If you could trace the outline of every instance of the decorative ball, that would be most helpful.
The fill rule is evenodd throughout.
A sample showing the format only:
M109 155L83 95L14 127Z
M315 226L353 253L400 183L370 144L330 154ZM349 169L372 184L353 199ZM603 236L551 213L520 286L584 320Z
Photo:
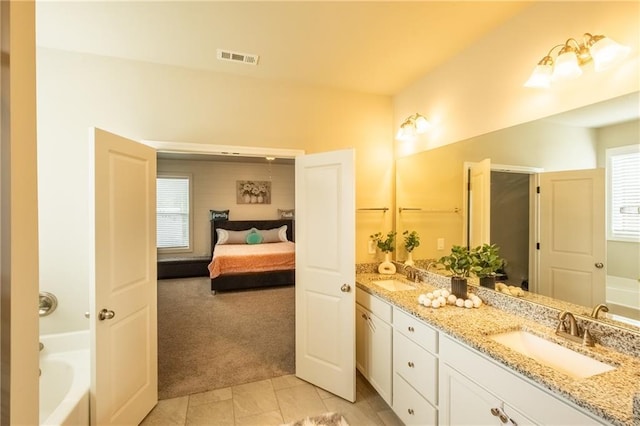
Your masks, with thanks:
M418 303L422 305L424 305L427 299L426 295L424 294L420 294L418 297Z
M455 303L457 307L464 307L464 300L461 298L457 298L457 299Z
M440 303L438 299L436 299L431 302L431 307L434 308L438 308L440 307Z
M482 300L478 298L478 299L473 300L473 305L475 308L479 308L482 304Z
M447 298L447 300L448 304L453 305L457 304L456 303L457 297L455 295L451 294L449 294Z

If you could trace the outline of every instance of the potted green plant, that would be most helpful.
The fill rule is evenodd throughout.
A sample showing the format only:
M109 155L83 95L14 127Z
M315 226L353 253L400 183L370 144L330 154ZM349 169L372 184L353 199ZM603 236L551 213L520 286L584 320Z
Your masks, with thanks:
M473 258L470 250L466 247L454 245L451 250L450 254L440 258L437 263L443 266L445 270L451 272L451 292L460 298L467 298L467 280L471 273L473 266Z
M414 230L410 232L406 229L403 233L404 239L404 246L407 253L407 259L404 263L405 265L412 266L415 264L412 258L412 251L420 245L420 239L418 233Z
M393 252L395 248L395 238L397 233L394 231L389 231L384 237L381 231L369 236L375 242L377 247L385 254L385 260L380 264L378 268L378 272L382 274L394 274L396 271L396 267L391 261L391 252Z
M494 244L484 244L474 248L471 252L473 263L472 272L478 277L481 286L493 289L495 288L496 273L504 264L504 259L499 256L499 247Z

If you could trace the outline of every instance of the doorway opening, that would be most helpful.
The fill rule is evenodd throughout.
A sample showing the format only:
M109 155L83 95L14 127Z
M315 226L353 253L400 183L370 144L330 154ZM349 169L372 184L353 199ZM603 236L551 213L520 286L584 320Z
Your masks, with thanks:
M531 210L530 201L531 197L530 190L532 175L491 170L491 212L490 227L491 243L500 247L500 253L503 258L508 259L504 267L504 280L507 284L520 287L525 290L529 290L529 278L530 222Z

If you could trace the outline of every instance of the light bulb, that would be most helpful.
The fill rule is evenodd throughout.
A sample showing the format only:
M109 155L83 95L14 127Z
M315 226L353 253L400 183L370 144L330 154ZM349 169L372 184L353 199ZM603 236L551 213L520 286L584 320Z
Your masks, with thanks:
M577 56L574 49L566 45L560 52L556 60L552 76L554 80L571 79L577 78L582 74L582 70L579 65Z
M525 87L534 88L549 88L551 84L553 68L551 64L544 65L538 64L534 69L531 75L527 81L524 85Z
M415 121L415 126L417 133L423 133L427 131L430 127L430 123L428 121L424 116L417 114L416 113L417 117Z
M590 46L590 50L594 63L594 67L597 72L604 70L620 62L626 58L630 51L629 47L621 45L606 37L602 36L596 36L592 38L596 41Z

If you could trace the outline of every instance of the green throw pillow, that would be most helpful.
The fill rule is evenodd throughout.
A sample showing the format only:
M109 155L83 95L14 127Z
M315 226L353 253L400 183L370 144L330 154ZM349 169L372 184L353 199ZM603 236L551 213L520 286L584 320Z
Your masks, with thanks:
M262 235L255 230L254 230L247 234L246 241L247 244L258 244L262 243L263 239Z

